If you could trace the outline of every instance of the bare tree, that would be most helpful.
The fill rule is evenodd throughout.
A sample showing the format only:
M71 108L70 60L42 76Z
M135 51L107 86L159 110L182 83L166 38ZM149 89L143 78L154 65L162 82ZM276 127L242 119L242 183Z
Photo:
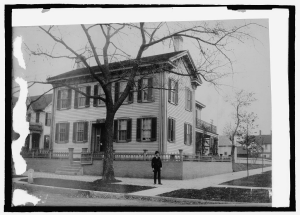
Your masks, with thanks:
M165 71L181 76L190 76L190 75L168 67L162 67L158 64L154 63L152 68L147 72L141 71L142 58L143 54L148 48L160 43L165 43L173 40L174 37L182 37L193 42L199 51L199 59L197 63L197 71L193 71L195 75L199 75L206 81L217 87L221 78L233 73L232 65L232 61L229 54L232 50L227 49L228 44L235 41L242 41L248 38L254 39L248 31L251 26L261 26L255 23L247 23L239 26L227 27L223 27L221 22L215 22L212 26L209 23L203 22L190 26L183 26L178 24L171 27L169 23L128 23L81 25L80 28L86 39L86 44L84 48L79 51L72 47L64 39L59 26L39 27L40 30L53 41L53 46L52 50L45 50L39 43L36 48L25 46L29 55L39 56L43 56L47 58L63 58L71 60L80 59L94 80L98 82L104 91L105 96L92 96L78 90L76 86L72 86L65 82L51 82L54 87L67 87L89 98L100 99L105 103L107 112L106 111L105 130L106 137L104 145L103 182L115 181L113 165L113 123L114 117L119 108L132 90L136 88L142 89L145 86L135 86L134 77L159 73ZM133 58L115 40L134 34L140 43ZM132 66L132 69L123 71L116 76L111 73L110 62L119 62L122 67L122 60L128 60ZM126 81L126 87L122 94L114 101L112 95L112 83L122 81ZM87 59L93 59L102 75L96 75L94 71L88 63ZM58 46L65 48L67 54L62 53L55 55L53 51ZM226 73L219 69L225 66L231 67L230 73ZM34 81L30 83L48 84L48 82L42 81ZM162 86L153 86L150 88L163 89L169 89ZM97 47L100 42L104 43L102 49Z
M236 91L233 97L227 97L226 100L232 107L234 111L232 115L232 119L233 123L230 123L225 126L223 132L230 140L232 144L231 152L232 162L232 167L234 171L235 158L234 153L235 155L235 138L243 134L245 134L244 131L245 127L245 123L253 123L252 120L254 115L252 112L249 116L248 114L245 110L245 108L249 107L252 103L252 102L256 101L255 96L254 98L254 93L250 92L250 93L243 91L245 90ZM250 116L249 118L247 117Z

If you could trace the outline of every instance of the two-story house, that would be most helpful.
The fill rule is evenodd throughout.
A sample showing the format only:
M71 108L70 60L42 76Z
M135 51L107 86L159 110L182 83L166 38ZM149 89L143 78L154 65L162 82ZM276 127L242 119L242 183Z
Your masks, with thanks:
M26 139L24 150L30 150L45 149L45 150L49 149L50 143L50 128L52 116L52 94L46 94L39 98L41 96L34 96L28 97L27 101L27 105L32 102L27 112L27 120L29 123L29 129L30 133Z
M150 75L140 75L135 78L137 88L130 93L115 115L114 126L114 143L113 147L116 152L141 152L145 149L151 152L158 150L162 153L178 153L178 149L182 149L184 153L191 154L196 152L195 142L196 126L196 114L195 91L198 86L202 83L199 74L197 74L195 65L188 51L175 51L175 52L146 57L142 58L140 68ZM105 104L100 100L87 98L79 93L66 87L60 87L54 89L53 98L53 110L50 139L52 148L54 152L66 152L70 148L74 148L74 152L80 152L86 150L94 152L100 152L103 150L102 145L104 138L104 125L106 113ZM89 95L103 95L103 91L100 85L92 77L86 68L77 68L77 69L52 77L48 78L47 81L54 86L60 81L71 86L75 87ZM132 68L131 61L122 61L109 64L112 75L117 75L125 72ZM122 93L127 83L121 81L113 84L112 88L113 96L115 99ZM149 72L154 66L165 67L183 75L176 74L162 70L158 73L153 73ZM96 75L102 75L96 66L92 68Z

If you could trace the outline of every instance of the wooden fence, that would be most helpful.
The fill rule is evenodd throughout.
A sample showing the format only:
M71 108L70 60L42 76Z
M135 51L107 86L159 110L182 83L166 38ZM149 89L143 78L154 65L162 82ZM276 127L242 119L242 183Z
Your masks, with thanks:
M71 152L73 153L65 152L52 152L52 150L32 150L30 151L22 151L21 154L24 158L39 158L60 159L79 160L81 164L92 164L94 160L104 160L104 152L90 152L86 151L82 152ZM168 161L181 162L185 161L202 162L230 162L232 158L223 156L205 156L198 154L183 154L181 149L178 154L160 154L161 161ZM114 153L114 160L119 161L151 161L155 154L153 153L147 153L147 149L142 153ZM73 158L73 154L79 154L78 158Z

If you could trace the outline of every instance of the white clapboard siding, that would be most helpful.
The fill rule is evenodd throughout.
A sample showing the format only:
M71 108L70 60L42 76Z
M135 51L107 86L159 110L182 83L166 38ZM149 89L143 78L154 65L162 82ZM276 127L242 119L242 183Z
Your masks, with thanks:
M191 84L191 80L189 76L180 76L171 73L166 75L166 82L168 82L168 79L171 78L179 81L178 86L178 104L176 105L172 104L168 102L168 92L166 92L167 106L167 117L165 118L171 117L176 120L175 137L175 142L170 142L166 139L167 145L167 153L179 153L178 149L183 149L183 153L193 153L193 142L196 140L193 134L192 144L189 146L184 144L184 123L190 123L193 127L193 112L187 111L185 108L185 88L188 87L192 92L194 91ZM188 74L181 60L179 60L178 65L181 73ZM192 111L194 108L194 94L193 92L192 101ZM165 124L166 132L168 132L167 127L167 123Z
M131 104L124 104L120 107L115 116L115 119L123 117L128 117L132 119L132 138L131 142L121 143L114 143L114 149L117 152L140 152L142 153L145 148L150 152L158 151L159 143L158 145L160 128L159 121L159 103L160 105L159 90L153 88L154 102L144 103L137 103L137 92L134 92L134 102ZM53 148L54 152L58 151L60 152L64 152L68 151L68 148L74 148L74 152L81 152L83 148L91 149L91 124L98 119L105 119L106 115L106 106L96 107L93 106L93 99L90 99L90 107L86 108L82 108L74 109L74 105L75 91L72 91L72 96L71 109L65 110L56 110L56 105L57 101L55 101L55 106L54 110L55 114L55 126L52 128L55 134L55 129L56 123L65 122L70 122L69 133L69 142L62 144L55 143L54 139L55 135L54 133L53 138ZM150 116L157 117L157 141L153 142L136 142L136 129L137 119L143 116ZM77 121L86 121L90 122L88 129L88 142L84 143L72 143L73 131L73 122ZM82 86L91 86L91 95L94 95L94 86L98 83L94 82L94 83L83 84ZM56 89L55 92L57 94L58 89ZM112 93L114 98L114 91L113 93ZM57 96L55 98L57 100Z

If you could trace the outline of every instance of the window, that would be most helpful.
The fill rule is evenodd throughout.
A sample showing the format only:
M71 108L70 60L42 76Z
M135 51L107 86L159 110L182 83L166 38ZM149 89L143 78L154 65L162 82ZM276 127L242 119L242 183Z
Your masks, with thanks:
M131 140L131 134L132 120L130 119L117 119L119 120L114 120L114 141L117 142L130 142Z
M175 140L175 132L176 126L175 122L176 123L175 119L171 118L168 118L168 141L170 142L174 142Z
M44 113L46 114L45 121L45 125L47 126L51 126L51 115L52 117L51 113Z
M87 142L88 136L88 122L74 122L73 125L73 142L76 143L83 143Z
M36 114L36 123L39 123L40 113L38 111Z
M138 84L138 102L152 102L154 101L153 90L153 78L142 78L144 79L139 79Z
M85 96L85 95L82 94L77 91L75 91L75 97L74 104L74 108L76 108L89 107L90 105L90 98ZM87 87L79 87L78 90L88 95L90 95L91 87L89 86L85 86Z
M137 141L156 141L157 119L158 118L141 118L137 119Z
M186 104L185 106L186 110L191 111L192 111L192 91L190 89L186 88L185 99L186 97Z
M29 122L31 121L31 113L28 113L27 116L27 120L26 118L27 122Z
M70 109L71 107L71 97L72 93L71 89L62 89L64 90L60 90L58 91L57 100L57 110L66 109Z
M99 85L94 85L94 96L102 96L100 97L105 98L105 94L102 87ZM94 99L93 101L93 105L94 107L99 106L104 106L105 104L105 102L99 99Z
M127 84L127 82L116 82L115 85L115 102L117 101L120 96L121 96L125 89ZM133 101L133 92L134 91L130 90L127 97L125 99L123 103L132 103Z
M184 144L187 145L191 145L192 143L192 126L189 124L185 123L184 126Z
M169 98L168 101L173 104L178 104L178 82L174 81L176 80L170 79L169 78L169 82L168 87L169 85L168 98Z
M69 141L69 123L58 123L56 124L55 141L57 143L68 143Z

